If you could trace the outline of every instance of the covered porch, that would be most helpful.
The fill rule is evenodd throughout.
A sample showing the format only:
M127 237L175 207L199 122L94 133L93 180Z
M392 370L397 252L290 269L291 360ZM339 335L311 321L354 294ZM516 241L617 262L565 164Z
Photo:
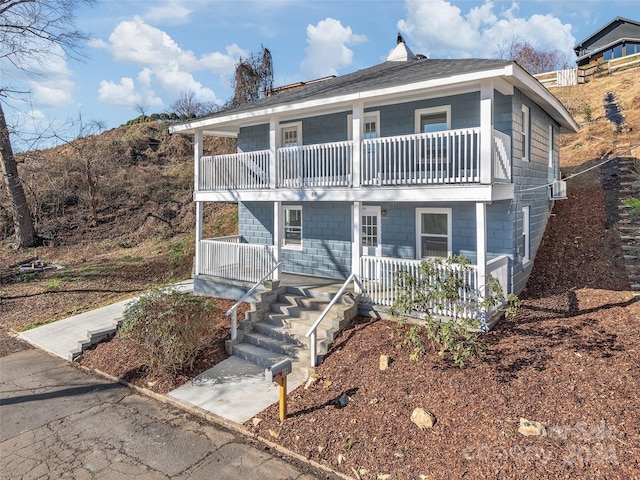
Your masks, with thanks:
M201 238L202 227L199 223L194 277L213 277L231 282L256 283L266 276L270 280L277 280L282 284L293 279L287 271L287 266L278 268L268 274L283 258L281 235L274 235L273 242L263 244L253 243L241 235L219 238ZM355 274L362 287L361 296L363 303L388 309L396 299L397 289L394 281L398 272L404 270L416 276L421 259L392 256L371 249L370 225L366 225L367 209L360 201L350 204L352 211L351 239L350 263L347 267L347 274L335 272L337 278L325 280L329 283L339 284L350 274ZM475 205L476 215L476 249L472 256L472 264L469 269L457 269L455 265L441 267L454 270L454 275L463 275L464 284L468 285L468 291L461 292L462 306L456 306L456 314L468 318L476 318L478 314L478 304L484 297L486 284L492 277L498 280L505 295L511 292L509 256L505 255L487 254L486 204L478 201ZM282 231L282 207L276 201L273 207L273 233ZM445 305L435 312L442 315L449 315L454 307ZM310 270L308 278L320 278Z

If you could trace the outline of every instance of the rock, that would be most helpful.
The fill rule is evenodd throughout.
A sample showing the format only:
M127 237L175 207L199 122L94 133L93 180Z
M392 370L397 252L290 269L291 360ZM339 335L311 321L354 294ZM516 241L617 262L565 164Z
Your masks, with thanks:
M279 436L279 434L275 431L271 429L269 429L269 433L272 437L277 439Z
M414 409L411 416L411 421L415 424L422 429L428 428L432 428L436 423L436 419L435 415L429 412L422 408L419 407Z
M530 421L524 418L520 418L520 425L518 429L518 432L525 436L546 436L546 429L540 422Z
M379 367L380 371L384 371L387 370L389 363L389 358L387 355L381 354L383 355L380 355L379 363Z
M252 419L252 423L254 426L258 426L263 420L262 419L257 417L253 417Z
M307 390L312 386L319 380L319 376L316 374L314 373L310 375L305 385L304 389Z
M338 400L338 404L339 408L342 408L348 405L350 398L345 394L343 394Z

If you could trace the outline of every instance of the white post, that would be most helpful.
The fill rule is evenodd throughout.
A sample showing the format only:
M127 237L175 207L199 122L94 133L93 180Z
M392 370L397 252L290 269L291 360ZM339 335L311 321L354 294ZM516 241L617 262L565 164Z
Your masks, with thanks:
M355 189L361 186L361 177L362 147L361 143L363 134L362 129L362 123L364 115L364 109L362 101L353 104L352 117L353 148L352 151L352 184Z
M360 266L361 260L361 250L362 252L361 244L362 240L361 231L361 202L356 201L353 205L352 234L352 273L356 275L359 279L361 276ZM354 293L362 293L358 282L354 282Z
M269 123L269 189L275 189L277 184L276 180L277 172L277 129L278 123L276 119L272 118Z
M491 184L493 176L493 145L494 141L493 136L493 124L494 83L490 80L483 80L481 86L480 113L480 157L479 161L480 171L480 184Z
M283 222L282 215L281 202L275 200L273 207L274 208L273 213L274 220L273 223L273 239L275 259L276 263L281 261L281 249L282 239L281 235ZM282 266L280 266L273 272L274 280L279 280L281 275Z
M476 202L476 213L477 263L477 272L478 282L477 286L478 290L478 302L484 301L486 292L487 247L487 233L486 206L486 202ZM486 326L486 308L479 308L479 316L481 320L481 328Z
M200 159L203 154L203 132L200 130L196 130L194 134L194 192L198 192L200 188Z
M315 330L311 333L310 338L310 364L313 369L317 366L317 334Z
M195 250L195 261L194 276L199 276L201 269L201 262L202 260L200 252L200 247L202 239L203 213L203 207L202 202L196 200L196 215Z

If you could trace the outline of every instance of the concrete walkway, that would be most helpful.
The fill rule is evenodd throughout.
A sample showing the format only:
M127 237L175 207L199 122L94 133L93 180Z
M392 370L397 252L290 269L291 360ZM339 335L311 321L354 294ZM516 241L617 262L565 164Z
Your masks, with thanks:
M264 380L264 369L258 366L235 357L230 357L167 395L188 406L196 406L225 419L240 424L250 419L273 403L278 401L278 388ZM70 361L82 351L83 344L87 346L114 332L126 306L131 300L127 300L58 321L21 333L19 338L33 345L57 356ZM289 391L296 388L306 380L306 372L295 372L287 378ZM186 281L175 285L179 290L188 292L193 290L193 281Z
M168 479L185 480L225 479L230 480L297 480L334 479L338 476L314 468L305 462L283 457L275 449L256 444L240 433L206 422L175 407L154 400L122 385L74 367L68 362L36 349L26 349L0 358L0 479L21 480L43 478L164 480Z

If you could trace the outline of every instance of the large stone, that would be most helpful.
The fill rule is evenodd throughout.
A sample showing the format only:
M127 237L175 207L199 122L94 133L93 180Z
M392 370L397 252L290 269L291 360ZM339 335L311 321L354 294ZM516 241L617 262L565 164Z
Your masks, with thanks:
M546 436L546 429L540 422L530 421L524 418L520 418L520 425L518 429L518 432L525 436Z
M379 368L382 372L383 371L387 370L389 363L389 357L386 355L382 354L383 355L380 355L379 364Z
M424 429L432 428L436 422L436 418L434 414L419 407L414 409L411 416L411 421L419 427L419 428Z

